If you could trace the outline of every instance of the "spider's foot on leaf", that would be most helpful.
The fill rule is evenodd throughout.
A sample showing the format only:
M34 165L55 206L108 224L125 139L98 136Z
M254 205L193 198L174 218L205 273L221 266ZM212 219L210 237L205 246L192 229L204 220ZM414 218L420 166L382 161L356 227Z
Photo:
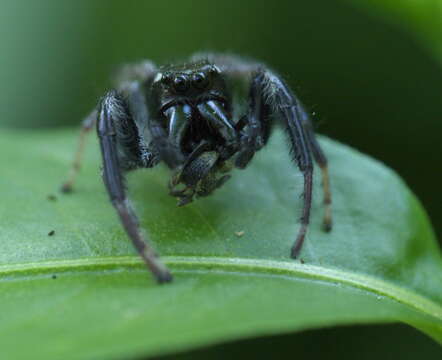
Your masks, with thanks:
M322 230L325 232L330 232L332 230L333 226L332 222L327 220L324 220L322 226Z
M166 271L155 275L156 279L159 284L164 284L169 283L173 281L173 277L171 273L168 271Z
M331 208L330 204L325 204L325 212L322 225L322 230L325 232L329 232L332 230L333 226L333 224L331 212Z

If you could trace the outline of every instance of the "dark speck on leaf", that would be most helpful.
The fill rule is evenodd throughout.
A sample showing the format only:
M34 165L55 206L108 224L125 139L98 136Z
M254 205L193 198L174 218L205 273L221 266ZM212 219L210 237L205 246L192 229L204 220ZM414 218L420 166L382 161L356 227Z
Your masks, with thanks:
M55 275L52 275L52 279L57 279L57 275L53 274Z
M51 194L50 193L47 197L48 200L51 201L56 201L57 199L57 197L55 195Z
M48 234L48 236L53 236L55 234L55 230L51 230Z

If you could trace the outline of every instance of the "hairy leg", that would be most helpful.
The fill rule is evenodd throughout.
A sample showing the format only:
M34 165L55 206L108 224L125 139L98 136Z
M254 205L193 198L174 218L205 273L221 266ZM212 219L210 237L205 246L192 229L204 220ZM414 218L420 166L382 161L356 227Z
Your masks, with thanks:
M332 227L332 212L331 205L332 201L327 159L318 142L316 138L310 118L307 112L301 104L300 105L299 110L307 139L308 139L311 150L314 158L321 170L322 175L323 197L324 208L323 227L324 231L331 231Z
M323 181L325 213L323 227L328 232L331 228L331 194L329 181L327 161L325 156L316 140L307 112L303 108L300 102L281 78L261 64L237 56L217 54L198 54L200 58L205 56L214 63L233 80L232 84L246 81L250 82L249 95L249 109L246 115L239 118L235 128L240 132L241 142L240 149L236 159L236 166L240 168L246 167L253 157L254 153L267 143L273 124L272 119L275 117L281 119L287 131L291 145L291 153L294 161L298 166L304 177L303 206L301 221L301 226L291 252L293 258L298 257L303 245L309 222L312 198L313 174L312 156L321 168ZM239 90L237 98L241 99L246 95Z
M248 113L240 119L240 120L237 124L237 128L240 133L241 143L241 147L235 160L235 166L242 169L248 165L252 159L256 151L260 150L266 143L268 139L270 131L269 121L268 117L269 109L268 105L264 103L262 83L263 79L262 74L257 74L253 79L251 84L249 97L250 101Z
M267 70L261 69L261 76L258 78L260 82L263 96L264 103L268 105L270 109L270 115L275 115L282 120L288 134L291 146L291 153L294 161L302 173L304 179L303 206L301 220L301 226L296 237L294 244L291 250L291 256L296 259L301 251L305 238L309 224L312 199L313 175L313 166L310 147L299 109L300 103L285 83L277 76L273 73Z
M98 121L97 128L103 160L103 179L111 200L120 218L122 224L135 247L159 283L168 282L172 280L172 276L169 271L158 258L147 238L143 236L140 229L138 220L134 212L126 195L123 172L121 163L127 159L119 157L120 152L118 150L125 149L131 154L135 149L132 145L129 149L127 139L138 136L134 132L136 128L133 123L133 119L128 109L127 105L120 95L114 91L111 91L102 99L98 115Z
M117 89L127 97L131 110L134 115L136 121L142 122L146 120L147 116L147 111L143 95L140 89L140 84L156 74L156 65L149 61L143 61L138 63L130 64L122 66L116 74L113 80ZM73 162L66 181L61 185L61 192L68 193L72 191L78 174L80 170L86 141L86 137L90 130L95 127L97 116L97 111L95 108L82 122L78 143Z

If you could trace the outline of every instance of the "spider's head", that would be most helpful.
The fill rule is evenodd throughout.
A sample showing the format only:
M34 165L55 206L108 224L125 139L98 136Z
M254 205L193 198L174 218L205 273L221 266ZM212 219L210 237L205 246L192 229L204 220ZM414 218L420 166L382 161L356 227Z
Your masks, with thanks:
M224 96L225 88L223 80L220 74L221 72L217 66L205 61L195 63L179 65L171 65L161 68L154 79L152 85L156 92L162 106L169 105L173 102L180 102L195 103L201 101L201 99L213 96Z
M178 174L176 178L176 183L184 183L189 188L202 194L216 187L219 179L214 177L220 167L233 153L236 148L238 135L231 121L231 116L228 93L225 84L223 75L217 66L207 61L202 61L179 65L168 66L160 68L152 83L152 95L153 106L158 112L158 120L162 127L162 134L155 140L163 161ZM197 184L203 188L197 190Z

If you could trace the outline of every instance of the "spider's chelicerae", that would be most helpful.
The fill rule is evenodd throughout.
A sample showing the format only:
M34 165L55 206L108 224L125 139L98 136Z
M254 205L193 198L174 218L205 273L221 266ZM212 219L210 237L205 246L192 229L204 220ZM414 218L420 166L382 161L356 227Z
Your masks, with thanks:
M325 211L323 226L326 231L331 230L331 198L326 159L315 137L309 115L295 95L277 74L260 63L230 55L208 54L196 54L183 64L157 67L150 61L124 66L115 79L115 88L104 95L97 107L83 122L79 147L69 179L63 186L62 191L70 191L80 164L85 135L96 123L103 161L103 179L111 200L129 237L149 268L160 283L173 280L171 274L158 258L148 241L140 231L137 218L127 199L124 183L124 173L139 168L150 168L162 161L173 171L169 184L170 194L178 199L178 205L185 205L197 197L209 195L229 179L228 172L234 167L242 169L248 165L256 152L266 145L274 124L280 122L287 131L294 161L303 175L304 183L303 207L300 227L291 250L291 257L296 258L301 250L309 222L312 194L313 157L322 170Z

